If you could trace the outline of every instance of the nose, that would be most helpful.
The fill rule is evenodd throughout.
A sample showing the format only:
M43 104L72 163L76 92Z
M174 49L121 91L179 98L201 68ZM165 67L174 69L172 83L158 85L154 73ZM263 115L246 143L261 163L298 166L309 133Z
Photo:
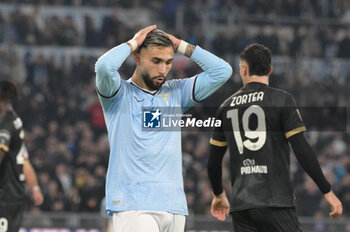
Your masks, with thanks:
M159 71L159 74L164 75L166 74L166 70L167 68L165 63L161 63L161 65L160 63L158 67Z

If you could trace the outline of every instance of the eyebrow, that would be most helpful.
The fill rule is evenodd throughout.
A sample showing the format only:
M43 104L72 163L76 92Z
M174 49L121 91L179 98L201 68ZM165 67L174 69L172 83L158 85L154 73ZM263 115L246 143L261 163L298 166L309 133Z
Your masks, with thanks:
M167 60L161 59L163 58L156 57L152 57L152 60L165 61L166 62L175 60L173 59L175 58L171 58Z

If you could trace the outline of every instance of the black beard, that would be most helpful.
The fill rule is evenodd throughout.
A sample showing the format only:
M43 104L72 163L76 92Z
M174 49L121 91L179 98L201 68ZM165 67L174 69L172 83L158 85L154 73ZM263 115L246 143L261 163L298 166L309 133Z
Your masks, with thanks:
M164 80L162 83L156 83L156 84L152 81L155 79L159 77L160 76L153 77L151 78L148 73L146 74L142 74L141 72L141 76L144 82L147 86L149 89L153 90L157 90L164 84L165 80L165 77Z

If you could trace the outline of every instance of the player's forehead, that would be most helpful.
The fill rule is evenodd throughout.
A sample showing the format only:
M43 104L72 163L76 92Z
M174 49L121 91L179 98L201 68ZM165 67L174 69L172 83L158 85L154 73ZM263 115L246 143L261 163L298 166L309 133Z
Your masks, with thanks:
M152 58L156 57L164 60L168 60L173 58L174 56L174 50L172 46L164 47L166 46L160 46L150 45L145 48L141 49L140 54L143 57L152 59Z

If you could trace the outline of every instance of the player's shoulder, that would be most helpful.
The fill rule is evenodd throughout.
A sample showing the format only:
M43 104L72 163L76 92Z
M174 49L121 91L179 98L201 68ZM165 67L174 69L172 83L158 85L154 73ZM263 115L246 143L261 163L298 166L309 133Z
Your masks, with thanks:
M21 129L23 127L23 123L21 118L19 117L15 111L10 111L9 114L9 118L11 122L12 120L12 123L13 127L17 130Z
M123 94L121 95L135 94L135 93L139 94L143 94L145 91L132 81L131 78L127 80L122 80L121 83L120 92Z
M242 89L244 88L242 88L240 89L234 93L229 97L225 99L221 105L219 106L218 111L220 111L230 106L233 98L236 96L241 94L242 93Z
M17 114L15 111L11 110L5 114L5 115L2 121L1 126L4 129L11 130L9 131L16 130L17 130L23 127L23 123L20 117L19 118Z
M296 102L292 94L289 92L285 90L277 88L272 87L268 87L268 91L265 91L265 94L267 94L269 99L268 102L273 105L276 106L286 106L284 107L293 106L293 108L296 104Z
M167 80L165 81L160 90L160 92L176 92L179 94L182 92L178 90L180 90L186 88L186 89L193 88L193 79L191 78L187 78L181 79L173 78L175 79Z
M196 76L187 78L179 79L180 78L175 78L170 80L166 80L164 84L162 85L165 87L171 88L175 88L179 87L183 84L187 82L190 82L194 80L194 78L196 78L197 74Z
M182 80L180 79L172 79L170 80L166 80L162 86L162 88L172 89L175 88L180 85Z
M288 91L281 89L269 86L267 86L267 90L272 94L278 95L281 96L292 96L291 93L288 92Z

